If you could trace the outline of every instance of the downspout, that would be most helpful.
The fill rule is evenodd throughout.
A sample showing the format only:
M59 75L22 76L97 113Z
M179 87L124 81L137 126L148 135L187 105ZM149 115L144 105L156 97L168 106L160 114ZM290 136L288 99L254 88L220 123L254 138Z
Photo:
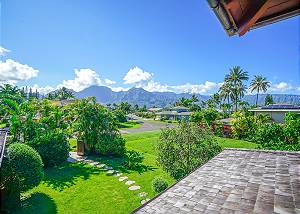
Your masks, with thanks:
M227 13L225 9L221 3L220 0L207 0L208 3L212 9L223 26L223 27L229 36L231 36L235 34L236 32L236 30Z

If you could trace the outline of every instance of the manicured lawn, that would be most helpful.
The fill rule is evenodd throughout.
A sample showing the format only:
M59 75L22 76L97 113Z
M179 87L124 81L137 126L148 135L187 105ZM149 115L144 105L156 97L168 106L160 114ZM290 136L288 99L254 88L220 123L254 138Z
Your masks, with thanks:
M140 200L137 196L137 191L129 191L124 183L118 181L116 177L106 175L105 171L82 163L66 163L65 165L46 170L44 182L26 194L28 198L23 201L23 208L14 213L37 213L41 214L46 213L127 213L129 212L140 204Z
M92 159L97 160L110 166L128 176L130 180L135 180L137 185L141 186L141 189L136 191L129 191L127 186L122 182L118 181L117 177L107 175L103 170L81 163L67 163L62 166L48 169L45 170L45 179L40 185L23 195L23 205L21 209L16 211L15 213L87 213L128 213L140 205L141 198L136 195L140 192L148 192L147 198L151 198L155 196L155 192L153 192L151 185L152 180L157 176L165 178L169 182L169 186L176 181L159 167L156 162L156 153L154 148L159 139L159 131L129 134L123 135L126 140L126 146L128 150L134 150L143 153L145 158L141 166L133 170L127 170L122 165L122 159L105 157L89 157ZM216 137L217 141L222 147L241 148L255 148L256 144L244 141ZM76 150L76 140L71 138L70 143L72 150Z
M226 138L216 137L217 142L224 148L244 148L253 149L257 148L258 145L252 142L241 140Z
M141 126L141 124L136 121L126 121L128 122L120 123L119 124L119 128L124 129L137 128Z

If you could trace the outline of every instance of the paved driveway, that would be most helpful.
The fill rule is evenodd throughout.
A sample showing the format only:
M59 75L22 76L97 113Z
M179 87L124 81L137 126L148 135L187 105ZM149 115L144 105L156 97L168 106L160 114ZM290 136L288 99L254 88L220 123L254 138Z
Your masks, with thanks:
M162 129L160 128L170 127L174 127L177 125L175 124L166 124L157 122L147 121L139 121L141 122L141 126L137 128L127 129L125 130L121 130L121 133L133 133L149 131L154 131Z

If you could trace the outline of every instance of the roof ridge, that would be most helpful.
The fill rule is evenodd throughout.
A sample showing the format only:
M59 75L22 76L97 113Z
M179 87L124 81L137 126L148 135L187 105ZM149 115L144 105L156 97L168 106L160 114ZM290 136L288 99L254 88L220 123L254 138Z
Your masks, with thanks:
M268 153L283 154L295 154L300 155L300 151L292 151L276 150L270 150L258 149L254 149L238 148L225 148L222 150L229 150L240 151L255 152L263 152Z

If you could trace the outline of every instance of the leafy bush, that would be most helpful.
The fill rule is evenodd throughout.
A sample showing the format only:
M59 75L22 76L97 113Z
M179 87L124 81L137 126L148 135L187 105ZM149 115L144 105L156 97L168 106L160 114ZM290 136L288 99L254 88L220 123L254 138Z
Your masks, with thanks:
M243 114L239 112L238 112L234 114L235 119L233 120L232 125L233 136L238 139L241 139L252 140L254 136L256 128L257 128L255 118L252 116L246 116Z
M128 151L126 151L125 160L125 166L130 169L132 169L136 167L142 163L144 159L144 155L136 151L130 150Z
M255 133L255 138L262 148L274 150L283 150L300 151L300 120L297 115L292 113L288 113L285 118L285 124L269 123L263 124L263 123L259 125L257 130Z
M157 162L162 166L164 170L171 174L174 178L179 179L186 175L197 167L205 163L217 154L222 150L221 148L215 140L211 132L204 128L200 128L193 123L189 123L182 121L178 127L172 128L168 128L162 129L161 136L156 148L158 157Z
M67 160L67 159L69 155L69 144L67 140L65 135L61 132L55 131L51 132L46 132L43 134L37 137L32 141L31 140L28 144L32 147L37 150L41 157L45 166L47 167L52 166L58 165Z
M119 132L117 122L112 112L108 111L105 107L98 103L97 103L95 97L79 100L71 105L73 121L72 122L72 127L78 139L82 140L89 146L90 152L94 152L98 153L102 155L124 155L125 151L125 141Z
M298 115L294 113L290 112L285 116L285 122L284 126L283 131L285 137L285 141L290 144L293 144L300 141L300 119Z
M43 165L42 160L40 156L37 151L34 150L34 149L27 145L18 143L16 143L9 146L8 151L8 157L11 164L11 167L18 179L19 183L19 188L21 192L23 191L27 191L27 190L36 186L39 184L43 176Z
M114 111L113 110L113 114L114 114L117 121L121 123L126 122L127 122L126 114L122 111L118 109Z
M103 155L111 155L120 156L124 155L125 151L125 140L118 132L111 134L101 134L96 141L97 142L94 146L95 149L98 154Z
M218 119L220 115L216 110L217 109L211 108L205 108L200 111L194 112L191 114L190 119L191 122L200 123L204 123L209 126L210 125L216 120Z
M165 190L168 186L168 185L167 181L162 178L158 177L155 177L152 181L152 189L157 193L159 193Z

